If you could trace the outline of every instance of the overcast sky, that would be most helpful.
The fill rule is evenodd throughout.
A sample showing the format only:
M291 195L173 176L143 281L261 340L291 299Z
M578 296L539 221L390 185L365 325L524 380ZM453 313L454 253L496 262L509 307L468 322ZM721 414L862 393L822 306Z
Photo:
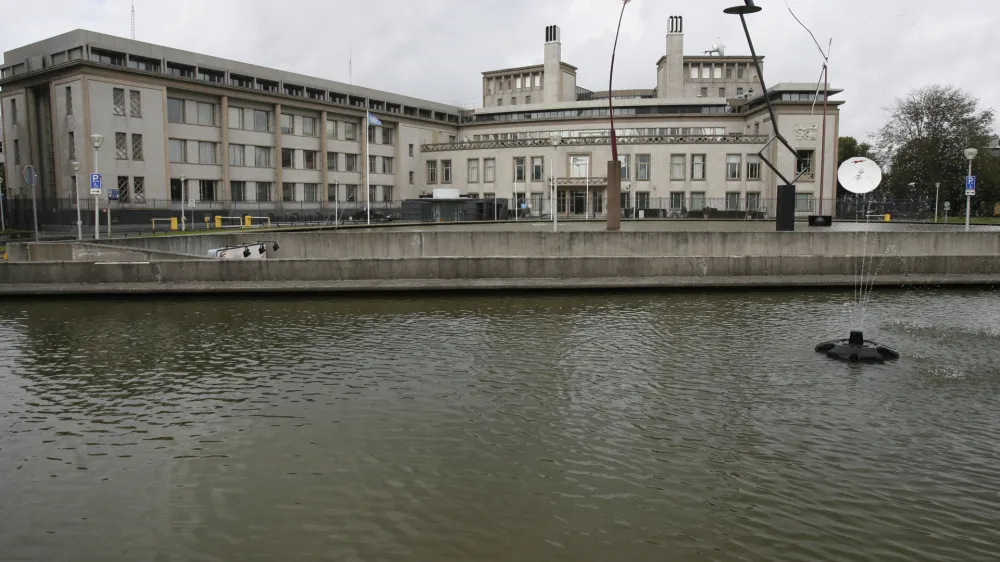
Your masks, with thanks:
M594 90L605 90L620 0L280 0L136 0L136 39L237 60L347 82L349 53L353 51L353 78L355 84L447 103L477 105L481 104L481 71L541 63L545 25L556 24L562 28L563 60L578 67L578 85ZM1000 0L788 0L789 5L825 46L832 36L831 85L845 90L841 134L863 137L883 124L886 106L912 88L930 84L952 84L972 92L987 106L1000 110L1000 69L997 65ZM742 0L633 0L626 9L616 64L615 88L652 88L656 86L655 62L664 53L668 16L684 15L686 55L700 54L722 38L729 54L750 54L737 17L724 15L721 10ZM129 37L130 0L0 0L0 50L4 51L77 28ZM748 19L758 52L765 57L764 74L769 86L778 81L816 82L822 61L807 33L790 17L783 0L757 0L764 10Z

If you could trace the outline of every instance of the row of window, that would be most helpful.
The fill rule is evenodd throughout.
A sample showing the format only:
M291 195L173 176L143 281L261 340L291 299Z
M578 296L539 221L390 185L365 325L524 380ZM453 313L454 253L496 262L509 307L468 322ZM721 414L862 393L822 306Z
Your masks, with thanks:
M325 194L321 194L319 183L303 183L301 191L297 189L298 184L291 182L282 182L280 200L284 202L317 202L324 200L329 201L364 202L362 186L355 184L328 184ZM245 202L249 201L268 202L275 200L273 192L273 183L267 182L230 181L230 200L234 202ZM217 180L198 180L199 201L216 201L220 195L217 191L218 184ZM371 201L393 201L393 185L373 185L368 187ZM190 197L190 193L182 193L181 181L175 178L171 183L171 200L178 201L183 199L182 194Z
M142 118L142 113L141 92L137 90L129 90L128 116L135 118ZM113 115L122 116L126 116L126 102L125 89L121 88L113 88ZM70 87L65 87L65 94L67 110L67 115L71 115L73 110L72 103L72 93Z
M488 95L492 95L493 91L502 92L506 89L508 91L537 88L542 88L542 76L539 72L527 75L512 77L489 78L487 89Z
M705 181L707 173L707 154L691 154L689 167L687 154L671 154L670 159L670 181ZM761 180L762 162L758 154L727 154L726 159L726 181L748 180L755 181ZM544 157L530 157L530 164L526 157L515 157L512 162L514 182L545 181ZM447 183L453 182L453 160L428 160L426 164L426 184ZM648 181L652 180L652 162L650 154L635 154L635 181ZM570 156L570 177L590 177L590 156ZM797 153L796 169L798 173L812 173L813 150L802 150ZM495 182L496 158L484 158L483 163L483 183ZM479 183L480 159L467 159L467 183ZM622 171L622 181L632 180L631 155L619 155Z
M206 164L217 164L218 143L202 141L190 141L182 139L169 139L170 162L175 163ZM229 165L240 167L272 167L272 147L231 144L229 148ZM282 148L281 168L296 169L317 170L321 169L319 151ZM344 153L343 168L339 152L327 152L327 170L332 171L360 172L361 155ZM394 175L395 157L369 155L369 173ZM128 152L125 146L125 133L116 133L116 147L119 159L128 159ZM133 160L142 160L142 135L132 134ZM187 142L197 143L197 161L188 160ZM73 133L70 133L70 146L73 146ZM301 160L296 158L296 152L302 152ZM71 160L75 158L75 154L71 148Z
M710 65L704 65L690 64L690 79L722 79L724 71L726 79L733 79L734 75L734 66L726 64L724 70L722 66L714 64ZM746 69L750 63L744 63L735 67L736 75L736 79L744 79L746 75ZM752 79L756 80L756 75Z
M590 129L588 130L559 130L501 133L474 135L473 141L486 141L532 139L551 139L554 135L563 138L575 138L608 137L611 129ZM621 128L616 130L616 137L625 137L638 136L642 137L653 136L724 136L726 132L726 127L672 127L670 128Z
M598 117L609 117L609 108L589 108L585 109L573 109L545 111L476 114L473 121L477 123L490 122L504 122L511 121L560 119ZM721 105L705 105L683 106L675 105L614 108L614 116L661 115L727 114L736 112L730 105Z

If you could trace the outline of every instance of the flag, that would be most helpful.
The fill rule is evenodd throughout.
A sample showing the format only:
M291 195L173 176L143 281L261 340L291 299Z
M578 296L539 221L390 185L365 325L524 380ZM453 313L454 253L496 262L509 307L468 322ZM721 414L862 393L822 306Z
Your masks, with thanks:
M375 116L370 113L368 113L368 123L369 125L378 126L382 126L382 122Z

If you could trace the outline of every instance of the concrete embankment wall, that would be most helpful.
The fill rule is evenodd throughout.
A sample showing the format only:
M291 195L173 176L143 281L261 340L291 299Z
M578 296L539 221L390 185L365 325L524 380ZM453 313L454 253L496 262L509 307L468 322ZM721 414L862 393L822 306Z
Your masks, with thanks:
M79 261L87 262L100 261L161 261L210 259L206 256L178 254L152 249L122 246L115 244L99 244L84 242L53 242L49 243L13 243L8 245L8 262Z
M266 239L279 242L280 251L268 253L269 259L391 258L512 256L527 257L724 256L842 256L848 255L951 256L1000 255L1000 232L960 232L946 231L869 233L835 232L567 232L563 233L541 232L430 231L418 232L384 231L367 232L345 231L321 231L317 232L236 232L214 235L163 237L114 241L118 246L203 257L209 249Z
M159 284L272 282L450 280L486 279L501 280L524 279L632 279L666 277L725 277L729 278L771 276L853 276L859 260L848 257L812 256L765 256L675 257L502 258L440 258L303 260L264 260L247 262L203 260L125 263L39 262L8 264L0 269L0 293L9 286L31 284ZM909 256L888 258L876 265L881 275L993 275L1000 282L1000 255L987 256Z

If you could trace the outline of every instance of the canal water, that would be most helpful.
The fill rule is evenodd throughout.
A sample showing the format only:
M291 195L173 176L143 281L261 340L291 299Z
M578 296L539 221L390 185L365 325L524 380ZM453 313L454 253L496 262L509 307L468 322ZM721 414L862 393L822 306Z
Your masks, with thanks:
M830 361L812 351L818 341L847 334L850 292L510 295L367 298L44 301L0 302L0 560L213 561L219 560L462 561L786 560L791 561L996 560L1000 533L1000 291L927 290L878 292L871 300L867 333L901 350L903 360L880 366L853 366Z

